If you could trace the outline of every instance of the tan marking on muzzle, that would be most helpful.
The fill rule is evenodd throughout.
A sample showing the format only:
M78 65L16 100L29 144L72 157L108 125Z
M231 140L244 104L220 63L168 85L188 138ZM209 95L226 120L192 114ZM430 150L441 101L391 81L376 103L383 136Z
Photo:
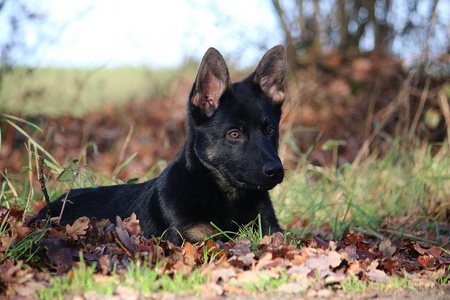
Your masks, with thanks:
M211 161L215 158L216 154L215 150L212 148L207 148L206 151L206 157L207 157L209 161Z

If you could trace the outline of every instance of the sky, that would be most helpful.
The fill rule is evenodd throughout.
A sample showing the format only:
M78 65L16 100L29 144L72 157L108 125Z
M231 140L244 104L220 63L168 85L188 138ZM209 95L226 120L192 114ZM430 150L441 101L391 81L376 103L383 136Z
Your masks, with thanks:
M6 6L0 13L0 47L11 35L9 21L10 15L18 15L24 5L30 12L37 13L40 17L37 22L19 22L21 29L15 37L17 43L25 45L12 51L14 64L23 65L57 67L88 67L149 66L157 68L179 66L187 56L199 60L209 47L215 47L223 54L228 62L240 67L254 66L265 52L273 46L283 43L283 34L270 0L128 0L6 0ZM393 45L394 53L404 58L420 56L423 47L413 38L414 45L405 45L403 40L395 39ZM399 0L392 3L397 13L394 25L403 25L407 17L405 8L409 0ZM439 18L450 24L450 0L440 0ZM429 11L431 0L420 0L419 5L419 13L414 17L419 18ZM450 25L445 29L437 32L437 41L447 41ZM336 9L331 2L321 1L323 12L331 12ZM368 36L369 43L362 43L363 50L371 50L373 46L373 38ZM284 1L285 6L292 2Z
M175 0L170 1L142 0L121 1L117 0L37 0L19 1L14 0L7 2L9 10L18 9L21 2L25 3L30 11L37 12L44 17L40 22L27 24L23 39L29 49L27 53L17 54L17 60L28 64L40 66L85 67L102 66L111 67L125 65L149 65L155 67L174 67L180 64L185 57L200 58L210 46L215 47L234 62L243 67L254 65L266 49L283 42L283 37L269 1L253 0L236 0L218 1L194 0L189 1ZM7 28L5 19L0 14L0 28ZM0 30L0 39L7 37L8 32ZM241 51L250 44L252 51Z

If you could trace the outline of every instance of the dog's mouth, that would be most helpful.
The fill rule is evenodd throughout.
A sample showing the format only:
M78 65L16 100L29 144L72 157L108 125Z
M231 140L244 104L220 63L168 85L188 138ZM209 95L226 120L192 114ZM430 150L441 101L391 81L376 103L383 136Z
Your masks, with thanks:
M259 183L254 181L247 180L243 178L229 177L228 179L229 183L236 187L236 188L246 190L258 190L265 191L270 190L272 189L283 181L281 177L281 180L268 180L264 182Z
M275 186L279 184L279 182L276 182L268 184L256 184L248 182L240 181L236 181L235 184L237 187L246 189L259 190L270 190L274 188Z
M204 161L204 160L200 159L204 166L208 168L217 179L220 186L225 187L228 185L229 187L233 186L235 188L247 190L271 190L277 185L283 181L281 180L275 180L269 183L265 183L261 184L256 183L245 180L239 180L233 176L227 176L217 168L211 164Z

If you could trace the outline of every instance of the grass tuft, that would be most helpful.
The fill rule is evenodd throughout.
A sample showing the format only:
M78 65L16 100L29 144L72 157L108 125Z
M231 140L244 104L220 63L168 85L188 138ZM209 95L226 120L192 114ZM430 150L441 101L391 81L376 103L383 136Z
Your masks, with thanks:
M343 233L351 228L363 227L379 235L382 231L381 223L392 218L405 221L399 225L393 224L394 228L389 230L392 235L399 235L405 233L405 229L414 229L429 224L427 230L436 233L436 241L447 230L438 224L444 224L450 207L448 200L450 193L450 155L448 147L442 145L440 151L433 156L430 145L414 150L408 151L402 148L399 141L394 141L388 154L384 157L376 159L369 158L355 166L344 164L338 167L333 166L321 167L304 164L295 172L288 173L286 180L271 193L280 220L302 234L310 233L312 229L328 224L334 237L339 239Z
M113 295L116 288L118 277L114 268L112 276L105 277L101 275L94 275L96 269L96 265L95 263L90 266L86 266L82 253L80 251L80 262L78 267L74 268L67 274L63 276L58 276L52 277L50 287L42 290L38 293L39 299L66 299L67 295L73 295L82 294L86 292L93 291L102 295Z

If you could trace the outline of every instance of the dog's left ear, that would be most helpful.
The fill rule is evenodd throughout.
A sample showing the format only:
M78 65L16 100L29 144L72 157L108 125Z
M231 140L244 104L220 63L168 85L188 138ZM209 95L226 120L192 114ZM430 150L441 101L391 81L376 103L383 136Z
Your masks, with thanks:
M260 86L261 90L269 97L273 104L279 104L285 99L284 88L286 69L286 54L283 46L279 45L267 51L259 63L256 69L253 81Z
M214 48L209 48L205 54L200 65L194 85L194 93L192 94L191 103L199 108L204 115L210 117L218 106L220 98L227 88L231 85L231 81L228 69L224 59L220 53Z

